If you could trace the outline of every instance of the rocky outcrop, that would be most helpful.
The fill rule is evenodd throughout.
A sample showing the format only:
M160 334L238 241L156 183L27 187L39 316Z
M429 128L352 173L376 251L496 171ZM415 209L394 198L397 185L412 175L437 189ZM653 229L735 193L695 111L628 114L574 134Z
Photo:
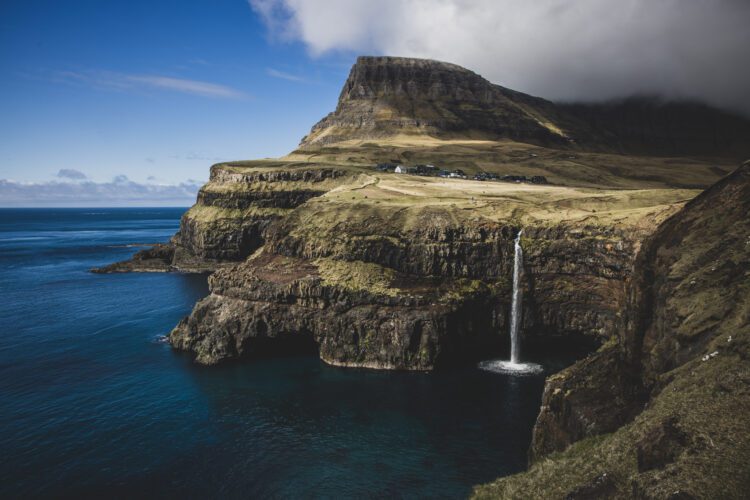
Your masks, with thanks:
M288 166L281 164L279 168L268 168L266 163L262 169L253 172L243 162L213 165L208 183L202 187L198 194L196 204L182 216L178 233L172 237L170 243L156 246L151 250L137 253L129 260L94 270L101 273L139 271L165 271L208 272L243 260L264 244L266 231L272 223L284 217L294 209L311 199L322 195L351 175L352 171L322 166ZM240 169L234 165L244 165Z
M210 180L199 192L196 204L182 217L179 231L173 239L175 250L174 267L185 270L192 270L206 268L213 269L224 263L241 261L263 245L266 231L273 222L285 216L293 209L314 197L324 194L336 181L352 174L344 170L317 167L301 168L287 167L276 169L265 168L255 172L234 169L232 164L220 164L212 167Z
M222 361L261 354L268 348L287 352L295 347L304 345L316 350L324 361L336 365L374 368L427 370L475 356L477 348L498 347L498 327L490 322L491 314L476 315L477 311L496 309L505 290L492 289L479 282L461 279L416 281L370 264L305 260L262 254L235 268L219 271L210 278L212 294L197 305L192 314L175 328L168 339L175 348L194 352L199 363L212 364ZM389 278L387 283L378 282L385 276ZM357 279L341 279L356 274Z
M521 498L520 491L537 498L570 497L599 477L609 477L611 497L660 498L743 498L750 487L750 434L743 420L750 408L750 233L750 162L746 164L687 204L683 210L668 220L643 244L628 291L627 308L614 338L593 355L547 380L542 408L534 430L530 471L475 490L479 497Z
M115 263L99 268L93 268L91 272L103 274L114 273L137 272L168 272L172 270L172 263L174 256L174 246L169 244L157 244L146 249L136 252L130 260Z

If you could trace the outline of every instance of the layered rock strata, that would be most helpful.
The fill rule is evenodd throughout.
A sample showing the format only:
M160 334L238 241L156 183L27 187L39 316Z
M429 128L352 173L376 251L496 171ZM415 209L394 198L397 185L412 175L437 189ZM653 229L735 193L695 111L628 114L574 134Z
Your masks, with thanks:
M213 268L222 263L242 260L263 245L267 228L274 222L311 198L325 193L335 181L351 173L333 168L307 168L271 169L254 173L233 171L231 164L212 166L210 181L199 192L197 202L181 219L180 229L174 239L175 253L173 264L177 269Z
M354 139L368 139L399 134L423 134L449 136L456 133L464 135L474 133L494 138L508 138L539 143L564 144L569 140L564 131L552 123L557 120L554 106L549 102L492 84L477 74L453 64L429 60L394 57L359 57L343 87L336 110L317 123L302 141L302 147L315 144L321 145Z
M506 349L514 236L520 228L487 222L470 225L453 225L429 216L410 231L387 222L373 224L373 215L358 221L343 221L330 233L304 230L306 217L315 217L315 209L305 205L303 213L296 212L268 227L263 250L238 266L219 271L210 278L211 293L169 336L174 347L192 352L199 363L211 364L252 355L263 346L307 343L328 363L344 366L422 370L475 361ZM528 250L523 283L529 298L525 314L527 338L584 335L601 342L615 324L624 300L624 283L629 274L637 234L601 228L557 229L526 227L523 242ZM367 233L366 227L390 228L393 232Z
M264 244L266 231L273 222L284 217L294 209L312 198L323 194L353 174L351 170L315 165L289 166L282 164L277 168L265 168L260 171L248 172L246 168L238 168L231 163L214 165L211 169L210 180L199 191L196 204L182 216L178 233L173 236L168 244L162 244L138 253L132 259L93 270L100 273L137 271L141 272L160 271L210 272L223 266L242 261Z
M547 380L542 407L534 430L530 471L475 490L479 497L528 498L744 498L750 487L750 434L744 420L750 409L750 190L750 162L746 164L689 203L681 212L669 219L644 243L628 293L627 310L614 338L593 355Z

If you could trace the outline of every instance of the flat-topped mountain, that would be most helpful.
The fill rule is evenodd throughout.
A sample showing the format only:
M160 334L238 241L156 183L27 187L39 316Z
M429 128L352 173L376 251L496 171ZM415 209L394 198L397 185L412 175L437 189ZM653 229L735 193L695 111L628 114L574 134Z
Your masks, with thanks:
M381 141L400 136L429 136L444 139L507 139L540 145L590 150L632 153L713 155L742 158L750 154L750 120L693 102L667 102L650 98L632 98L612 103L594 104L558 104L496 85L477 74L454 64L430 60L396 57L359 57L353 66L341 92L336 110L317 123L299 145L303 149L350 141Z
M538 142L562 143L567 142L566 132L554 124L558 121L552 103L494 85L475 73L453 64L429 60L394 57L359 57L343 87L336 110L314 126L311 132L303 141L303 145L332 143L352 139L369 139L404 134L423 134L444 137L508 138Z

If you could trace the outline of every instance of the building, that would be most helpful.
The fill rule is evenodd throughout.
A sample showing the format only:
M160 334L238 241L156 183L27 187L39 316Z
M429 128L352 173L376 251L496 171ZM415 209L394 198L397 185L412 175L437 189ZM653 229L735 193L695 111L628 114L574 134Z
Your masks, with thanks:
M400 165L397 165L394 170L395 173L400 174L406 173L406 169L407 170L404 166Z
M378 163L375 168L379 171L384 172L393 172L397 166L397 164L393 163L389 163L385 162L387 163Z
M428 176L433 176L437 174L438 170L436 166L429 164L419 164L414 167L417 175Z

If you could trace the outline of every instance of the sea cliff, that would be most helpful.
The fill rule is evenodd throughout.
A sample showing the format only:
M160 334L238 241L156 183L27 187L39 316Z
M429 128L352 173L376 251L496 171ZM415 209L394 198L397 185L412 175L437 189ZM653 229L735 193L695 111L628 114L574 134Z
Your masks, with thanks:
M530 451L530 471L475 489L477 498L743 498L750 487L747 464L750 459L750 435L743 420L750 409L750 243L750 161L697 197L664 223L642 244L627 291L628 299L615 335L593 355L548 379Z
M97 272L156 271L210 272L210 293L169 333L169 343L205 366L275 353L306 352L336 366L406 370L435 370L507 355L514 239L522 229L523 265L520 281L524 294L521 341L585 346L589 355L547 380L529 454L529 471L475 489L476 496L507 498L740 498L749 488L747 469L750 436L741 424L748 409L748 257L750 164L733 171L739 159L750 154L750 122L704 106L635 100L599 105L560 105L495 85L469 71L447 63L399 58L359 58L347 79L335 111L316 124L297 149L282 159L218 163L171 241L137 253L132 260L104 267ZM547 180L544 186L522 182L537 175ZM443 175L417 175L416 164ZM394 173L396 163L411 174Z

